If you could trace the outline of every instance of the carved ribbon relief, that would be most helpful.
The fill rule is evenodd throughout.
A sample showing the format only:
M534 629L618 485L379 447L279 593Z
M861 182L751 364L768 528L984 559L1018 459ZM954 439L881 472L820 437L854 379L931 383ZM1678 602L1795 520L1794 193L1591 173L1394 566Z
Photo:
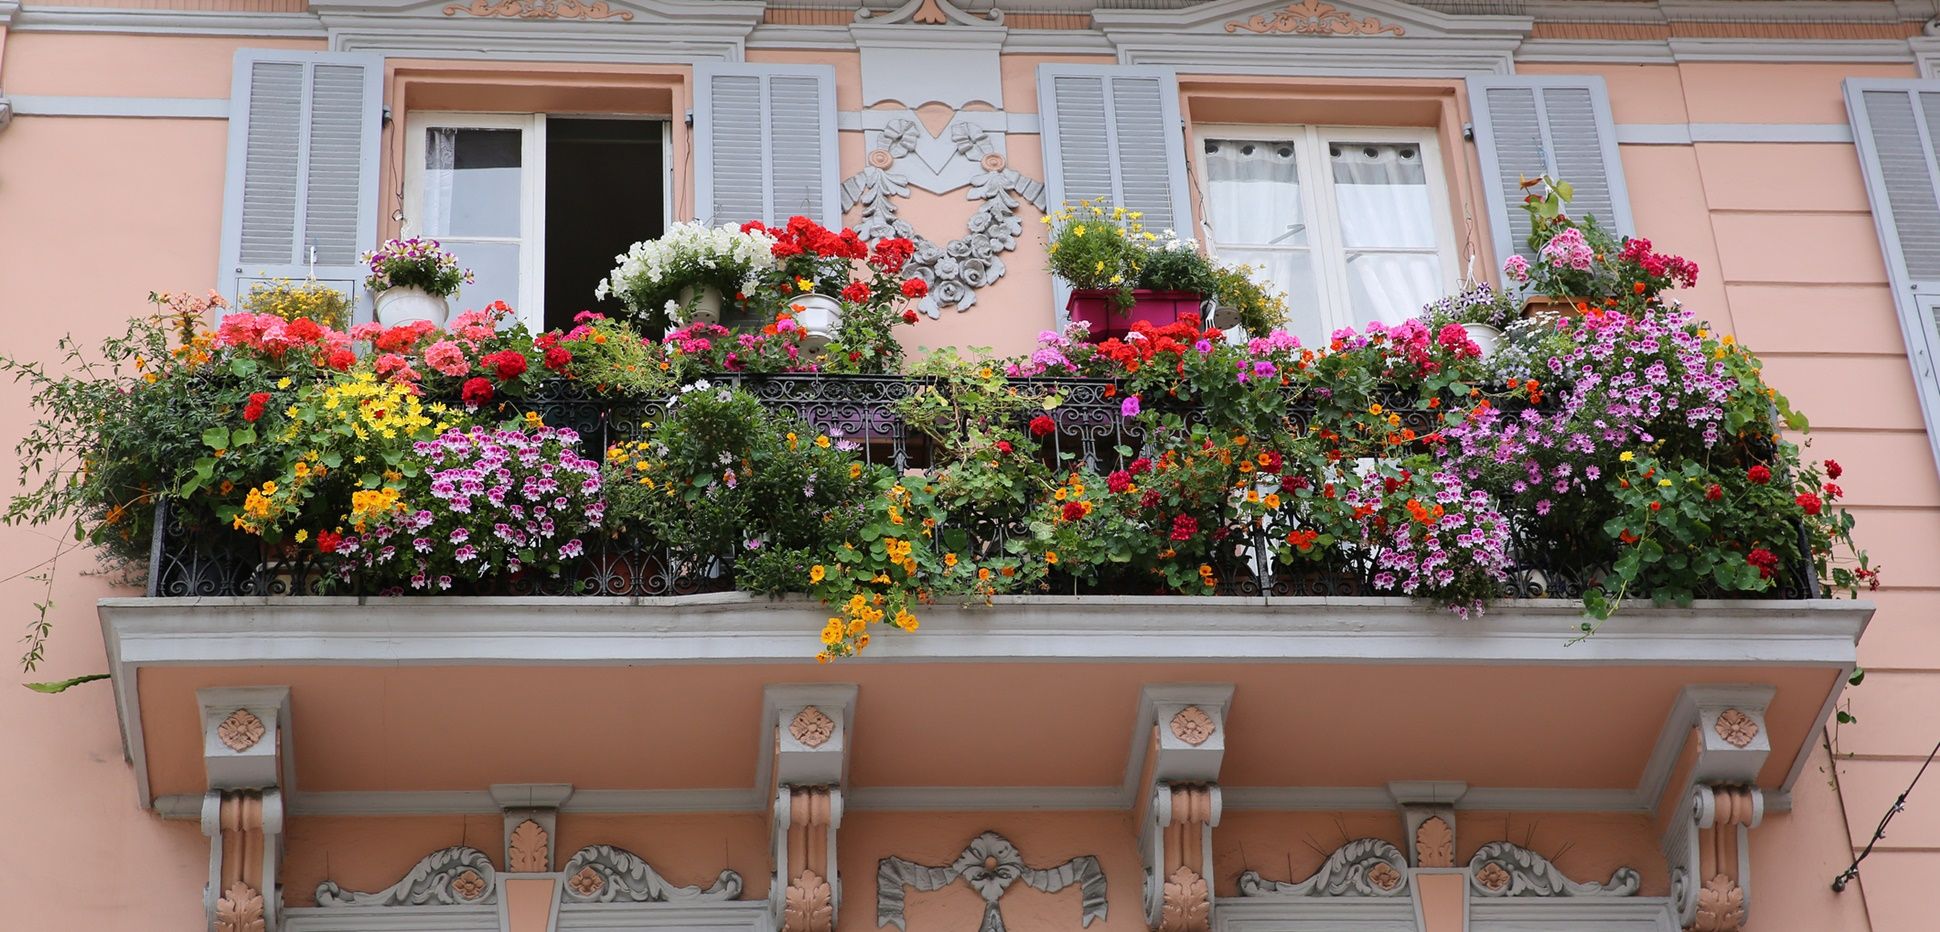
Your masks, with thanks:
M942 889L960 878L984 899L986 906L978 932L1006 932L998 903L1009 888L1018 881L1043 892L1055 893L1075 884L1081 888L1081 924L1085 927L1107 914L1106 880L1096 856L1079 856L1047 870L1026 867L1018 850L999 834L987 832L974 839L950 865L926 866L890 856L879 861L877 916L878 926L895 925L906 929L904 918L906 887L926 892Z

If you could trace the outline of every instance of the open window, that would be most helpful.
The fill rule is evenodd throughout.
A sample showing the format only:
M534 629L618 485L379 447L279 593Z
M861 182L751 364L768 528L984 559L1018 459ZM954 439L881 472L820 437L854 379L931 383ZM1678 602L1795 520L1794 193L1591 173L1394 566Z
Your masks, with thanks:
M1456 241L1448 210L1449 196L1434 132L1427 128L1231 125L1197 127L1198 180L1209 249L1221 259L1253 264L1264 281L1285 291L1291 312L1288 327L1308 345L1323 345L1329 333L1343 326L1363 327L1370 322L1398 323L1418 315L1421 307L1447 292L1457 279Z
M476 275L455 298L454 309L475 309L500 299L514 306L524 324L535 330L569 326L574 315L583 310L618 312L618 303L595 301L594 288L633 242L659 236L671 221L671 132L667 121L628 117L576 117L541 113L509 114L431 111L410 114L406 126L401 232L437 239Z

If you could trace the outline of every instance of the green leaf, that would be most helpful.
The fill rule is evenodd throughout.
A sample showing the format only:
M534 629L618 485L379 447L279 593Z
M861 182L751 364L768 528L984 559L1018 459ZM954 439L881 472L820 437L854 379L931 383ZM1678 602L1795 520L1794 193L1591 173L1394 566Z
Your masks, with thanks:
M251 357L239 355L231 357L229 367L231 372L238 376L248 376L254 374L258 368L258 362Z
M1566 202L1573 200L1574 190L1573 185L1568 181L1557 180L1550 186L1557 197Z
M72 687L94 681L111 679L111 673L97 673L79 676L60 681L27 683L23 684L28 689L45 694L57 694L63 692Z
M204 430L202 434L202 441L213 450L226 450L230 445L230 432L226 426L216 426Z
M1855 668L1855 670L1848 680L1848 684L1852 686L1858 686L1864 681L1866 674L1865 668Z
M235 446L240 446L254 443L258 439L254 427L240 427L231 434L231 441Z

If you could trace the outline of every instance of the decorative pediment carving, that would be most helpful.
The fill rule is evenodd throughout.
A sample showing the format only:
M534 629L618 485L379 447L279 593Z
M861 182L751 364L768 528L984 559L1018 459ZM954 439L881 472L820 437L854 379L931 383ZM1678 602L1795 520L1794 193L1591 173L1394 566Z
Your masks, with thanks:
M1571 881L1546 856L1506 841L1498 841L1483 845L1469 862L1472 894L1485 897L1618 896L1634 896L1642 885L1639 871L1627 867L1618 868L1606 883Z
M1240 876L1238 886L1242 896L1362 896L1379 897L1406 895L1408 866L1405 856L1395 845L1379 838L1361 838L1349 842L1332 853L1315 873L1305 880L1291 883L1264 880L1257 871L1247 871Z
M380 906L384 907L481 905L495 902L495 870L485 852L466 846L452 846L433 852L422 859L395 884L378 892L347 892L334 882L326 881L317 888L315 898L319 907L362 906Z
M635 15L629 10L614 10L603 0L502 0L471 0L470 4L454 4L443 6L442 13L446 16L468 15L473 17L519 19L581 20L594 21L612 19L631 21Z
M1329 36L1405 35L1405 26L1385 22L1374 16L1360 17L1319 0L1300 0L1270 13L1263 13L1244 20L1237 19L1226 22L1223 27L1230 33L1244 31L1256 34L1283 34Z
M1213 33L1244 38L1270 37L1328 39L1364 37L1397 38L1439 38L1508 32L1527 33L1532 21L1522 16L1447 13L1398 0L1215 0L1182 9L1147 10L1101 9L1094 12L1094 20L1105 32L1150 27L1168 21L1181 33Z
M565 902L626 902L637 903L721 901L738 899L744 883L739 873L724 869L711 886L676 886L668 882L643 859L629 851L609 845L591 845L577 851L562 870L568 881L564 896Z
M854 23L873 25L964 26L979 27L1002 26L1004 17L1003 11L993 8L987 16L980 16L964 10L949 0L908 0L894 10L874 11L866 7L857 10Z
M1076 884L1081 894L1081 926L1086 927L1107 914L1107 882L1096 856L1078 856L1049 869L1028 868L1018 850L1006 839L992 831L977 836L951 864L929 867L892 856L879 861L877 915L878 926L895 925L906 929L904 914L906 889L928 892L941 889L961 879L980 895L986 904L979 932L1006 932L999 906L1001 898L1016 881L1043 892L1054 893Z

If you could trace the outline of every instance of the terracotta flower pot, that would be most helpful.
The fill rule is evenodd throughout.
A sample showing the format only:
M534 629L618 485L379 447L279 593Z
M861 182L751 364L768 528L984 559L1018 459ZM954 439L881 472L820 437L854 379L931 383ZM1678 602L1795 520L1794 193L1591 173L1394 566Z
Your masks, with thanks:
M1596 302L1587 297L1579 297L1557 298L1546 295L1537 294L1529 297L1524 304L1524 317L1532 317L1545 312L1553 313L1564 316L1576 316L1580 314L1582 305L1595 306Z
M1130 333L1135 322L1143 320L1156 328L1176 323L1183 314L1200 314L1204 301L1204 295L1191 292L1135 290L1133 294L1134 302L1130 307L1121 309L1114 304L1115 291L1099 290L1074 290L1068 299L1067 310L1070 320L1088 324L1091 341L1097 342L1114 337L1121 338Z

